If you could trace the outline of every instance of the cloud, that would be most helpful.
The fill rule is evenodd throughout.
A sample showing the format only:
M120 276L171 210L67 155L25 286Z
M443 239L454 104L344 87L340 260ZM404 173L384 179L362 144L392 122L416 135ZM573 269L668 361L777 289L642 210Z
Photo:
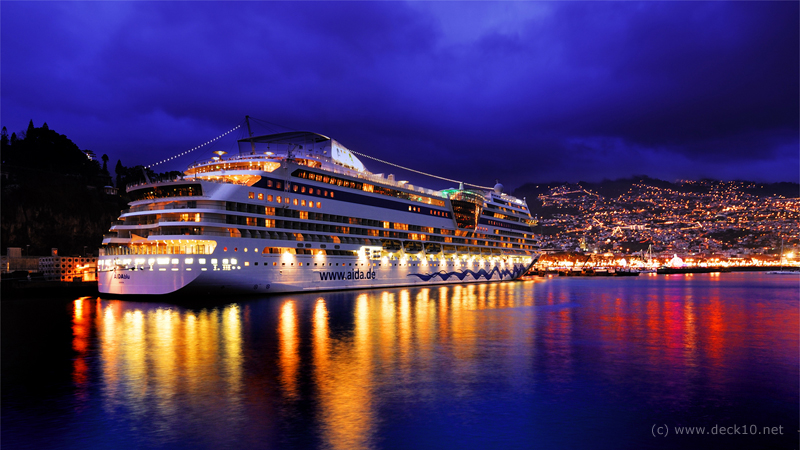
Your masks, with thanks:
M530 181L598 179L635 173L684 175L684 164L703 168L703 176L724 177L733 174L760 180L797 179L797 172L773 168L798 166L798 137L798 4L794 2L531 3L375 2L162 2L10 3L2 5L2 123L12 130L43 121L81 146L123 160L125 164L146 164L183 151L232 128L246 114L297 129L306 129L332 136L353 149L445 176L491 186L499 176L507 187ZM177 160L170 169L179 169L198 155Z

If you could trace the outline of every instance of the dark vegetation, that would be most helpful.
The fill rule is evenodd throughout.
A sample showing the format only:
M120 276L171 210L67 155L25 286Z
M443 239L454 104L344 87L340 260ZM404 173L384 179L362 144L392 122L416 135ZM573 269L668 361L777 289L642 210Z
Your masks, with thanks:
M50 248L59 248L59 255L82 255L86 246L86 254L95 253L111 223L127 205L126 184L139 181L144 177L141 165L127 169L118 160L113 180L107 168L108 158L105 154L99 160L91 150L82 150L67 137L49 129L46 123L37 128L31 122L26 131L9 135L4 126L0 135L0 156L2 163L0 210L0 247L3 254L11 247L22 247L31 255L50 255ZM105 194L105 186L112 186L115 179L121 195ZM148 170L148 176L158 176L152 170Z

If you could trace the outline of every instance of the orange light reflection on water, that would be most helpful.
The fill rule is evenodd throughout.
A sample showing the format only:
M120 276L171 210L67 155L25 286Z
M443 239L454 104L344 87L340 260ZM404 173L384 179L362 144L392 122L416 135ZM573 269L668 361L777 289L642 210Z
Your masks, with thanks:
M281 308L278 328L280 344L279 349L279 366L281 370L280 381L283 391L287 398L292 399L297 399L298 395L297 388L297 377L300 361L298 352L299 344L299 338L297 334L297 321L294 301L290 300L284 302Z
M748 333L760 333L766 342L786 342L783 348L759 348L767 357L789 359L798 313L789 309L780 317L761 315L757 300L730 302L716 286L719 276L710 276L713 286L701 288L672 281L632 294L626 290L587 293L578 289L582 280L567 284L560 280L513 283L489 283L353 293L346 314L326 296L271 299L198 311L114 301L83 299L73 301L72 346L76 354L72 376L76 387L86 384L87 370L86 356L93 331L97 335L103 406L109 414L126 407L137 420L154 419L159 434L170 437L178 422L204 411L214 411L226 432L269 416L275 403L303 404L304 396L314 395L314 416L324 448L359 449L377 446L382 402L428 401L442 395L430 386L443 387L460 396L479 395L480 380L517 385L521 392L537 383L547 383L554 390L574 381L583 364L591 364L593 377L608 386L628 386L632 377L643 379L649 388L653 373L659 374L658 384L675 404L689 404L694 398L691 388L698 378L718 393L736 387L735 381L724 378L725 370L745 360ZM269 352L247 359L255 353L252 327L266 327ZM219 442L225 444L224 433L220 430ZM548 284L561 283L556 290ZM268 308L259 307L277 301Z

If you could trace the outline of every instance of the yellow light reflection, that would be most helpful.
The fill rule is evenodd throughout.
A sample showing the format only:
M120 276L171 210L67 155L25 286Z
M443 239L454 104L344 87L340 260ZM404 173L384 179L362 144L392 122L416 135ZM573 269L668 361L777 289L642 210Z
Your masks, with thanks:
M356 298L354 338L332 341L328 335L327 316L324 300L319 299L315 307L313 336L315 361L314 374L320 397L320 421L323 432L322 437L327 447L334 449L354 449L371 448L375 421L372 396L373 339L375 330L370 328L370 312L380 312L369 308L370 299L365 293Z
M297 335L297 322L294 301L288 300L282 305L280 315L278 328L280 345L279 350L279 365L281 370L280 381L285 396L290 399L295 399L298 397L297 376L300 361L298 352L299 348L299 339Z

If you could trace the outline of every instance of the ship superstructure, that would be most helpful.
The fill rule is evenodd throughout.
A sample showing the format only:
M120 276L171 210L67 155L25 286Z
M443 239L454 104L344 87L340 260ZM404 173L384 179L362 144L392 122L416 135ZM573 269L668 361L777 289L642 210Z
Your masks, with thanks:
M367 171L359 157L330 137L310 132L287 132L240 139L238 155L226 157L223 151L210 160L191 165L180 179L149 181L126 187L132 201L104 238L98 261L99 292L114 294L221 293L241 292L258 293L367 288L515 279L525 273L538 256L532 218L524 201L503 193L500 185L491 190L467 189L430 190Z

